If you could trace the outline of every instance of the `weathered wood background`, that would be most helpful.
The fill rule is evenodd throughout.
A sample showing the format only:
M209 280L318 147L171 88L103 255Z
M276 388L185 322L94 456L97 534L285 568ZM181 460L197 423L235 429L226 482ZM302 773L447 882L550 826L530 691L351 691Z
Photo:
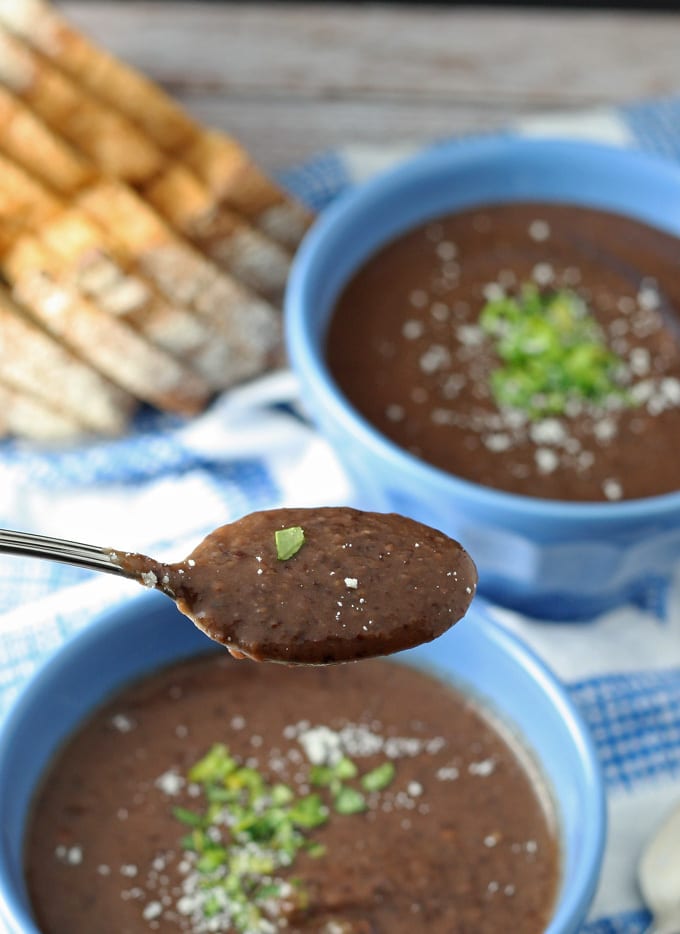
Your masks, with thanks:
M319 150L349 142L413 143L462 131L501 125L517 116L680 93L680 14L574 10L550 11L453 7L320 4L316 5L240 3L86 2L62 2L63 10L95 39L163 84L196 115L238 136L266 169L283 168Z

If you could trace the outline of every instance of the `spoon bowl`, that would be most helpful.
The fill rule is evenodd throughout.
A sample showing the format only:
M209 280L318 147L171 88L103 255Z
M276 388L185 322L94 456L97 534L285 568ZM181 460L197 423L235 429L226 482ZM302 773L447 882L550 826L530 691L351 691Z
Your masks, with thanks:
M167 595L208 636L226 647L234 656L287 664L326 664L390 654L435 639L465 615L478 583L475 565L462 547L442 533L402 516L337 507L309 509L276 509L251 514L214 531L183 561L169 565L144 555L8 531L0 532L0 551L53 559L125 576Z

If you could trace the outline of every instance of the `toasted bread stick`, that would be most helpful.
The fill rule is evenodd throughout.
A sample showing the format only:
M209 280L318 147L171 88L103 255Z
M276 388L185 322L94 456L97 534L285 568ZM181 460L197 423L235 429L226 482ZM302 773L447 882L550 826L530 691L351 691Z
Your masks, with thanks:
M52 125L66 138L78 142L79 147L94 161L101 171L110 172L132 183L143 181L159 172L165 159L154 145L123 116L110 108L101 106L88 94L80 94L73 82L50 65L21 41L0 27L0 81L24 99L31 109Z
M0 156L0 214L3 218L6 232L13 226L18 235L27 228L37 229L57 215L61 208L60 199L50 194L40 183L29 176L18 166L10 160Z
M190 170L174 163L128 119L78 85L21 41L0 27L0 79L52 128L88 157L103 174L112 175L135 186L174 226L244 283L273 301L281 301L290 263L290 255L277 243L264 235L233 210L221 205Z
M288 197L254 164L246 150L233 138L217 131L200 129L183 153L183 159L218 200L231 206L254 224L268 236L292 251L296 249L313 220L312 214L299 203Z
M100 308L128 323L153 344L177 357L182 383L186 382L197 394L199 382L203 382L203 397L207 401L213 389L221 388L217 379L209 380L200 370L204 369L213 377L215 351L211 341L221 338L215 328L210 329L190 311L172 305L148 282L124 265L125 260L111 248L105 233L81 211L63 206L42 186L0 153L0 216L7 250L22 233L31 232L60 260L59 281L81 292ZM31 215L39 215L41 223L31 222ZM21 209L28 202L32 209L31 214Z
M122 317L154 344L188 365L206 381L206 388L221 389L221 377L214 364L216 353L214 345L226 341L220 331L184 307L168 302L148 279L140 275L138 270L121 251L114 248L104 231L80 209L68 208L40 229L40 240L60 258L63 271L83 294L109 313Z
M145 187L142 194L177 230L181 232L218 265L277 305L281 303L291 263L290 254L243 219L235 211L221 207L202 182L185 165L174 163L160 176Z
M2 352L0 356L0 379L8 387L42 401L47 407L58 409L70 422L79 425L81 429L107 434L120 434L124 429L136 405L132 396L120 389L57 342L29 318L27 312L15 302L5 288L0 287L0 333L2 340Z
M70 24L45 0L0 0L0 20L100 98L127 115L136 124L165 152L185 161L208 187L213 195L233 207L271 236L293 250L309 225L312 215L288 196L255 166L247 152L231 137L224 133L206 131L158 86L130 66L118 60L92 42Z
M0 86L0 143L5 154L35 177L41 180L56 193L67 197L91 181L99 174L93 163L51 131L19 98L5 87Z
M15 240L0 259L1 269L12 287L12 294L52 335L118 385L140 399L165 410L187 415L195 414L204 408L207 401L204 382L193 375L175 359L152 345L122 320L109 314L84 297L61 274L59 257L52 253L32 235L23 235Z
M225 386L260 373L280 358L282 331L281 316L266 302L254 299L251 293L226 275L183 239L177 236L147 204L129 188L113 180L100 182L82 191L74 201L87 214L102 223L109 222L111 235L119 239L122 245L137 257L141 271L152 280L163 294L176 295L178 300L221 329L227 336L230 356L224 363L223 381Z
M72 441L83 434L82 426L64 414L52 408L41 400L0 383L0 435L14 435L34 441L49 443Z
M39 232L44 242L68 262L87 294L105 304L107 300L99 293L93 294L87 290L92 283L114 289L114 307L123 295L130 295L129 275L144 283L146 290L155 290L152 303L131 309L127 319L152 341L190 364L216 390L232 385L232 352L228 344L233 335L226 332L222 324L223 310L233 301L247 313L247 302L260 303L235 288L222 293L222 304L213 317L197 313L179 298L192 290L193 283L175 282L163 292L141 267L140 260L146 249L145 242L125 237L120 224L131 225L135 231L150 216L150 236L157 237L159 229L163 239L173 238L168 229L138 197L130 195L124 217L103 209L96 218L74 207L66 208L64 199L58 212L54 203L47 222L41 224ZM14 162L26 167L66 198L73 198L84 180L100 177L94 169L83 170L84 161L69 144L56 135L17 98L5 89L0 87L0 153L5 150ZM48 194L23 176L23 187L29 186L33 202L49 200ZM197 263L178 263L176 280L183 274L191 275L194 267L208 265L201 259ZM125 282L111 275L110 257L127 274ZM54 157L44 160L33 158L36 152L47 152ZM16 124L20 124L21 132L13 132ZM273 319L274 313L269 311L267 317Z

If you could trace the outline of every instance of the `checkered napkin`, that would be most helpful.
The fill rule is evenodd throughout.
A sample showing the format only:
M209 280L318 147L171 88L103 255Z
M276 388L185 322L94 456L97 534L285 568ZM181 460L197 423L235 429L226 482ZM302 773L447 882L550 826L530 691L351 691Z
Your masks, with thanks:
M143 415L126 438L93 442L76 450L42 451L13 442L0 444L0 522L3 526L147 553L170 560L180 559L213 528L252 510L277 506L352 503L354 492L332 453L298 410L298 389L293 375L286 371L266 376L217 400L208 412L189 423L165 416ZM680 797L680 567L674 584L655 607L621 609L585 624L542 624L498 609L495 614L534 648L561 677L591 728L607 781L610 831L601 883L584 933L592 934L640 934L649 922L634 881L636 860L647 834ZM0 710L1 716L37 664L99 611L134 596L140 588L132 582L48 562L3 556L0 563ZM680 160L680 98L624 107L526 120L506 132L527 136L567 136L638 148ZM350 185L414 152L414 148L374 148L350 146L289 170L281 182L319 211Z

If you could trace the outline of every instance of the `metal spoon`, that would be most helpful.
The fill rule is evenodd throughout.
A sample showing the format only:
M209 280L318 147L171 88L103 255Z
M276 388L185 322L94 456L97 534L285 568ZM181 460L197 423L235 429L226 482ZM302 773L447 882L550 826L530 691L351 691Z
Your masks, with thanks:
M638 881L644 899L653 916L653 921L645 934L680 934L680 805L671 813L660 825L644 849L638 867Z
M473 562L459 544L442 533L405 517L338 507L310 509L277 509L250 514L213 532L183 561L169 565L143 555L20 532L0 530L0 551L50 559L123 576L165 593L209 637L226 646L234 656L294 664L324 664L389 654L434 639L464 616L475 592L477 576ZM296 543L290 551L290 532Z

